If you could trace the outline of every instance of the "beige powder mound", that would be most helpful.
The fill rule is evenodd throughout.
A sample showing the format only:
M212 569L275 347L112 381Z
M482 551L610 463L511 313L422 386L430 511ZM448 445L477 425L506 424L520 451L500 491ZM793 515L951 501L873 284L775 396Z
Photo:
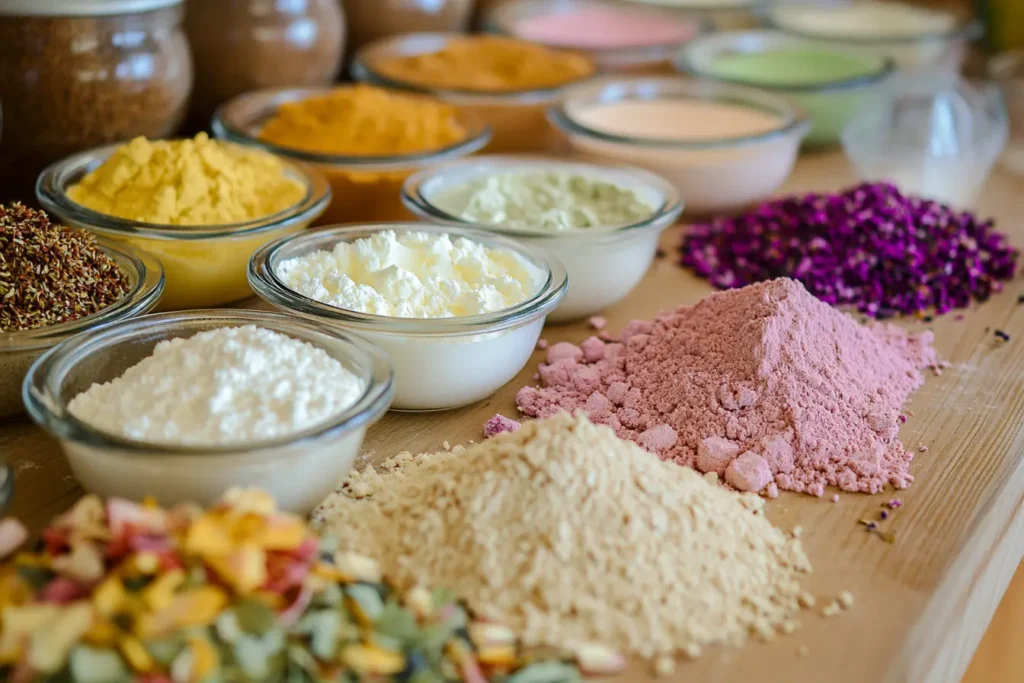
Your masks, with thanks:
M707 644L744 642L751 630L769 639L777 632L792 632L802 593L797 575L811 568L799 542L772 526L760 512L763 503L757 496L736 494L706 481L699 474L658 458L580 415L562 413L545 420L527 422L516 432L503 434L471 448L416 456L401 453L376 471L371 467L354 475L314 513L314 520L338 536L344 548L380 559L386 572L399 581L453 586L478 612L502 619L522 634L526 644L573 648L596 642L645 657L684 651L692 654Z

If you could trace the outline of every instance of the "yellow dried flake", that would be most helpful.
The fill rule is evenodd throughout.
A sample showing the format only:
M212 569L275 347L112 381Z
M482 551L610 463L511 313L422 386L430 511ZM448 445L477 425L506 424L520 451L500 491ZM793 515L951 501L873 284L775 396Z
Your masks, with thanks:
M127 595L122 582L118 577L112 575L103 581L94 592L92 597L92 601L97 610L101 615L109 617L119 611L124 606Z
M266 556L261 548L249 545L242 547L227 555L209 556L206 559L211 569L215 571L219 577L230 585L239 593L244 595L252 592L266 583L267 579Z
M176 590L185 582L186 576L183 570L174 569L158 577L142 591L142 599L151 610L156 611L167 609L174 602Z
M346 646L341 653L341 661L358 674L363 675L390 676L401 672L405 667L404 657L398 653L384 650L377 647L368 645L357 644Z
M117 640L118 648L127 662L135 672L142 673L152 672L156 664L146 649L140 641L131 635L125 635Z
M169 606L157 612L139 615L135 624L135 635L143 639L159 636L187 626L203 626L211 624L228 603L228 596L222 589L212 586L201 586L177 594Z
M189 648L192 664L189 676L189 683L199 683L219 667L219 657L215 649L209 641L199 638L194 638L189 641Z

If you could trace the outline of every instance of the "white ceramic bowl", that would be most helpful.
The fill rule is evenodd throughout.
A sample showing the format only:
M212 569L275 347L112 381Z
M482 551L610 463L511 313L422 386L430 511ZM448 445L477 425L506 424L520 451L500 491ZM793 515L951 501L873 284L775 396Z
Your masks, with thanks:
M619 301L635 288L650 267L662 232L678 220L683 207L678 194L669 182L651 173L636 168L580 163L547 158L482 156L435 167L411 176L403 188L403 199L409 209L426 220L454 222L509 236L543 250L559 259L566 269L570 284L568 293L557 309L548 316L548 321L556 323L579 319L594 314ZM518 229L503 226L470 223L439 207L434 201L442 194L467 183L492 175L508 172L549 172L577 174L607 181L632 190L654 209L648 219L629 225L613 225L553 233Z
M137 500L152 494L163 506L188 501L210 505L232 486L258 487L272 494L282 508L303 514L309 512L345 478L356 458L367 428L387 410L392 396L392 372L383 354L333 328L275 313L237 310L204 310L146 316L107 326L69 339L53 348L30 368L22 392L31 418L59 441L77 478L86 489L106 497L114 496ZM76 418L68 410L69 401L95 383L110 381L152 353L154 345L165 339L188 337L208 329L254 324L318 346L330 354L364 381L364 393L354 405L322 424L281 439L227 446L181 446L144 442L106 433Z
M637 78L608 78L570 88L561 104L549 109L549 120L565 135L576 152L584 158L640 166L664 177L675 186L685 203L687 215L735 211L765 199L781 186L793 169L801 142L810 131L811 121L787 99L762 90L725 83L691 80L681 77L641 77ZM666 139L620 135L588 126L578 119L588 108L621 102L686 99L744 105L778 116L778 127L763 134L713 139Z
M290 236L270 244L254 254L249 269L250 282L257 295L280 310L357 334L388 354L395 371L394 409L412 411L444 410L466 405L488 397L509 381L525 366L538 340L547 315L561 302L568 288L568 279L560 261L531 246L520 244L508 238L453 225L432 225L410 222L328 227ZM543 271L547 278L533 297L511 308L473 316L423 319L380 316L329 306L291 290L277 276L275 270L282 261L313 252L333 249L338 242L358 240L386 230L398 232L430 232L468 238L490 247L513 250Z

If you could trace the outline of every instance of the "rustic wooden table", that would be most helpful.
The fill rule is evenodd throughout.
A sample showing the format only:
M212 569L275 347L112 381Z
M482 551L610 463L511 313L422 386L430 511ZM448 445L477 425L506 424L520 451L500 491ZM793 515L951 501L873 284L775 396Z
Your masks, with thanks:
M969 311L959 321L951 314L934 321L938 349L954 365L940 377L931 377L909 404L915 415L902 427L901 436L908 445L927 444L930 450L916 458L912 470L918 481L900 495L905 504L892 521L898 539L890 546L858 525L857 519L874 515L887 497L844 494L838 504L806 496L786 494L768 505L769 518L786 528L802 525L805 545L815 567L807 588L826 598L848 588L857 596L853 610L833 620L807 613L797 634L771 644L711 652L696 663L681 667L675 678L713 683L748 681L926 683L960 681L1024 553L1024 306L1017 303L1024 288L1017 280L1003 294ZM25 421L0 425L0 449L16 473L16 494L11 510L36 529L83 494L56 443ZM445 414L389 414L369 433L363 455L374 460L402 450L436 449L445 439L454 444L480 438L481 424L497 411L514 416L514 393L536 370L532 362L513 383L479 404ZM673 265L672 252L679 236L679 228L668 231L662 244L671 255L656 262L646 280L629 298L607 312L610 330L616 331L632 318L647 318L667 307L696 301L710 291L705 283ZM1015 210L1024 195L1024 180L997 171L980 201L983 214L996 216L1018 245L1024 243L1024 228ZM849 184L854 177L839 153L804 157L786 190L831 190ZM547 329L547 339L580 341L591 332L582 324ZM996 683L1021 677L997 678L985 672L1011 671L995 662L995 668L980 668L975 680ZM995 328L1007 332L1012 340L1003 344L992 335ZM1013 611L999 619L1021 624ZM923 329L922 321L906 321L908 327ZM1012 641L1005 633L991 647ZM801 645L809 647L809 656L797 656Z

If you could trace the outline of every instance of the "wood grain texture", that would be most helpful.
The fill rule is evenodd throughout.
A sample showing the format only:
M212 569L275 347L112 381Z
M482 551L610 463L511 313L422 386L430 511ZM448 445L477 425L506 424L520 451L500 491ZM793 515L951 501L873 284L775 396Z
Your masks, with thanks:
M853 610L830 620L813 613L805 614L798 634L769 644L753 643L746 648L714 650L678 671L674 679L720 683L756 680L765 683L959 682L1013 571L1024 555L1024 467L1024 307L1016 302L1022 286L1014 281L1005 293L966 313L960 322L951 314L934 321L938 350L954 365L940 377L931 377L909 404L914 414L901 430L901 437L912 450L921 442L931 449L913 461L914 486L898 495L906 504L892 518L898 540L890 546L858 526L857 519L876 515L880 504L891 496L842 495L838 504L804 495L783 495L769 505L768 516L781 527L803 526L803 540L815 568L806 585L825 602L847 588L857 596ZM514 391L531 381L539 353L517 379L490 399L458 411L436 414L388 414L369 433L362 456L374 461L402 450L420 451L481 439L480 425L497 411L514 416ZM55 443L24 422L0 426L0 451L10 459L16 472L16 494L12 510L37 528L81 493ZM708 286L666 259L657 260L646 280L630 297L607 312L610 330L617 331L632 318L648 318L664 308L697 301L709 292ZM1024 229L1015 210L1024 194L1023 179L996 173L981 199L984 214L995 215L1017 244L1024 244ZM803 158L787 190L837 190L853 178L841 154L823 154ZM546 329L547 339L580 341L591 333L583 323ZM663 244L671 253L678 240L679 228L666 233ZM1012 340L1004 345L994 338L992 329L1006 330ZM639 667L625 679L647 678ZM925 329L924 322L906 321L908 328ZM809 656L797 656L800 646L809 646Z

